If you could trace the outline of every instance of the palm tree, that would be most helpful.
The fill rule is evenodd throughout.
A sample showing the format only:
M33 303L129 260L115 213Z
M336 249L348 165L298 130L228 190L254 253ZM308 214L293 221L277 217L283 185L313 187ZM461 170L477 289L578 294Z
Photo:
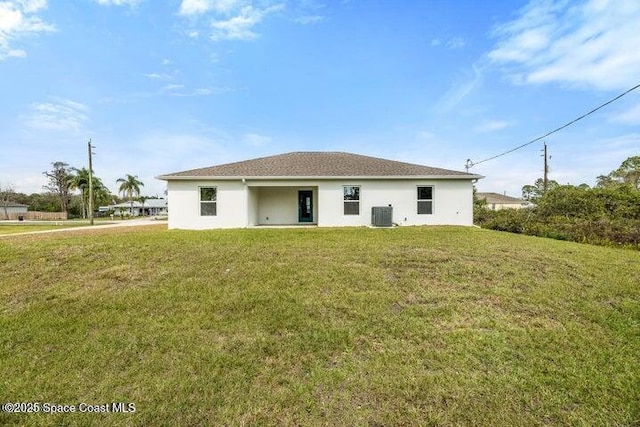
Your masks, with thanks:
M119 192L123 194L123 197L127 197L129 199L131 206L131 213L133 216L133 202L135 197L140 195L140 187L144 186L144 183L139 180L137 176L127 174L125 178L120 178L115 182L120 183Z
M74 174L69 175L68 183L71 190L79 190L81 194L82 214L83 218L87 218L89 185L89 173L88 169L84 168L81 169L73 168ZM104 185L100 179L94 175L92 179L94 206L96 206L96 201L100 199L104 199L106 193L108 196L109 190Z
M73 191L78 190L80 191L81 200L82 208L82 219L86 218L87 210L87 198L86 193L88 192L89 184L89 173L88 169L84 168L80 169L72 168L73 174L69 174L68 179L68 183L69 189Z

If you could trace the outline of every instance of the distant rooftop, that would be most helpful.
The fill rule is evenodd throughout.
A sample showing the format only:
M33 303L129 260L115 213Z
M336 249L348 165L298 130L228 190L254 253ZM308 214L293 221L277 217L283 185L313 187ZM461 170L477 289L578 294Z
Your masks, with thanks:
M10 207L28 207L29 205L18 203L17 202L9 201L7 205L8 209ZM4 204L0 205L3 207L4 207Z
M167 208L167 199L146 199L144 204L139 201L134 200L133 202L127 201L121 203L108 205L99 207L103 210L119 208L143 208Z
M528 202L522 199L509 196L502 194L491 192L477 192L476 195L477 198L486 200L487 203L492 204L521 204Z
M468 179L477 179L483 176L456 171L349 153L341 152L292 152L283 154L208 167L161 175L158 179L223 178L315 177L321 178L342 177L433 177Z

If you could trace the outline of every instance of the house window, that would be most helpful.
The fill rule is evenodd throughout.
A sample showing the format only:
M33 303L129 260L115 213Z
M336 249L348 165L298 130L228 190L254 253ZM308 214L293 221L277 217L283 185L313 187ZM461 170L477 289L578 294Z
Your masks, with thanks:
M217 216L217 187L200 187L200 216Z
M359 215L360 190L360 186L343 186L344 211L344 215Z
M420 187L417 187L417 212L419 215L426 214L433 214L433 187L431 186Z

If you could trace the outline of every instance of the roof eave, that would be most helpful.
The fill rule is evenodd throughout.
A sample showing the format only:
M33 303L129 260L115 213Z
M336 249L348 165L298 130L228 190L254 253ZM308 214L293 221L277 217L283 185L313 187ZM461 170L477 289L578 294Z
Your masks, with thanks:
M467 175L404 175L382 176L194 176L184 176L162 175L156 177L156 179L168 181L175 180L183 180L187 181L196 180L216 180L220 181L247 180L341 180L345 179L354 180L361 179L365 180L384 179L402 180L443 179L466 180L475 180L485 178L482 175L471 174Z

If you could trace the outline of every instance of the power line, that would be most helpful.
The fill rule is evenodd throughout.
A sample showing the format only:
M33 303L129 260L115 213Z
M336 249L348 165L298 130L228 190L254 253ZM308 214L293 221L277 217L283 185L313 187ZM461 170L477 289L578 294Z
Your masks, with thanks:
M467 159L465 167L467 170L473 166L504 156L536 142L570 126L582 119L592 114L606 106L616 101L631 92L639 88L640 88L640 84L638 84L631 88L597 107L560 127L557 128L545 134L525 143L514 148L494 156L493 156L474 163L471 159Z

